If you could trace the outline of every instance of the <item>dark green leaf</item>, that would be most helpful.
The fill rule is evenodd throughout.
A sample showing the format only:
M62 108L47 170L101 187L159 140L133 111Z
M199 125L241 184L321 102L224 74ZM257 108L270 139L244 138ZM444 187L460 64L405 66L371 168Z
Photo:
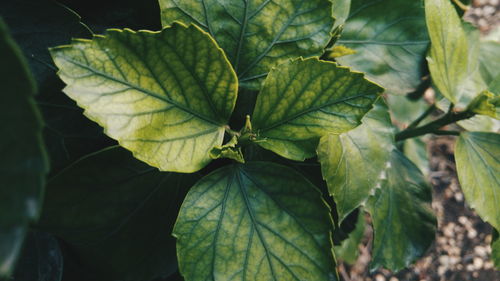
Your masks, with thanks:
M171 173L163 173L133 158L130 153L120 148L111 148L82 159L49 181L42 216L39 227L56 235L66 242L79 259L98 280L148 280L170 274L176 270L175 240L170 234L181 203L188 188L197 180L197 176Z
M345 132L357 126L365 113L371 108L373 103L383 89L365 79L362 73L352 72L347 68L337 66L335 63L313 59L298 59L281 65L270 72L258 97L252 121L258 135L259 145L289 159L302 161L315 155L314 149L320 137L332 133L340 133Z
M367 211L371 214L374 231L374 240L371 269L382 266L395 271L401 270L423 255L434 239L436 222L430 206L431 202L431 190L418 168L396 149L394 149L391 156L390 165L386 171L386 177L381 183L380 188L376 188L376 194L370 198L367 204Z
M458 176L465 198L471 207L475 209L482 219L488 222L497 229L500 229L500 134L479 132L473 133L462 133L458 139L455 150L455 156Z
M72 37L89 37L91 33L87 27L80 23L80 17L74 12L52 0L6 0L0 2L0 14L11 27L13 38L17 41L27 58L31 69L41 90L45 90L46 83L51 83L52 78L55 73L55 69L47 48L63 44L67 44Z
M367 73L367 77L380 84L393 94L404 94L415 91L421 82L425 55L429 42L425 24L424 11L421 1L395 0L353 0L350 11L350 15L346 22L340 39L337 44L346 46L356 51L356 54L343 57L336 59L339 63Z
M24 244L22 253L18 262L13 279L15 281L62 281L63 265L63 257L57 239L48 233L37 231L33 231L28 233L26 240Z
M0 149L1 153L0 164L0 177L2 184L0 188L0 278L9 275L12 271L23 241L28 223L38 218L41 198L45 182L45 176L48 171L48 161L44 148L42 137L42 122L33 97L36 90L35 82L29 71L27 64L20 51L9 34L3 21L0 17L0 84L3 88L0 92L0 118L4 121L0 129Z
M355 228L349 235L347 239L343 241L340 246L335 247L335 253L337 258L349 264L354 264L359 255L359 245L362 241L364 234L366 224L365 217L365 213L360 210L357 220Z
M494 230L494 231L496 235L494 235L494 239L491 246L492 248L492 259L494 263L497 270L500 270L500 241L498 233L498 231Z
M137 158L165 171L192 172L199 170L211 161L209 151L214 147L222 144L225 128L235 104L238 84L235 74L222 51L208 35L193 25L187 27L181 24L177 24L160 32L121 30L109 30L106 36L97 36L92 40L75 40L72 45L52 49L52 54L56 64L61 70L58 75L68 85L64 91L84 109L87 116L105 128L107 135L119 141L122 146L132 151Z
M321 164L323 177L327 182L329 191L335 200L340 221L367 200L375 186L379 183L382 173L385 169L390 156L394 140L393 129L387 107L383 102L378 102L364 117L360 126L355 129L340 135L331 134L322 138L318 150L318 158Z
M178 238L177 245L180 270L187 281L205 280L257 280L261 281L312 280L337 280L335 270L331 238L332 222L327 205L321 198L321 194L313 185L294 170L280 165L264 162L253 162L242 165L235 165L222 168L205 177L191 189L183 205L174 229L174 235Z
M328 0L258 0L228 1L210 0L196 1L174 0L160 0L163 26L167 26L176 21L195 24L201 27L211 35L224 50L236 70L241 86L246 88L259 89L262 81L272 67L286 61L291 58L317 56L321 55L330 39L334 21L331 13L333 4Z

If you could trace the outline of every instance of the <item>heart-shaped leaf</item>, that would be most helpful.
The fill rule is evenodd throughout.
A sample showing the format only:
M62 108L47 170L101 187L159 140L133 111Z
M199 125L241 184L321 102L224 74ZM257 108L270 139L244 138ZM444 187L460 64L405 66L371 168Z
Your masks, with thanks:
M390 164L386 171L386 178L381 183L374 196L369 199L367 205L367 211L371 214L374 231L374 239L371 268L374 269L383 266L394 271L401 270L423 255L434 239L436 225L436 221L431 208L431 190L423 176L416 166L412 163L398 150L394 149L391 155Z
M72 252L84 267L86 272L94 275L92 280L142 280L146 281L173 273L176 269L175 239L170 235L181 203L189 187L194 184L199 176L171 173L164 173L133 158L128 151L115 147L98 152L82 159L60 173L48 182L43 213L38 227L55 234L67 243Z
M351 212L367 200L375 186L380 182L382 173L386 168L393 147L394 139L393 129L387 106L382 102L377 102L373 109L367 113L362 120L362 124L353 130L339 135L330 134L322 138L318 147L318 159L321 164L323 177L328 185L329 192L334 198L340 222Z
M264 162L254 162L246 164L224 167L203 178L189 192L183 204L173 234L178 238L177 245L180 270L187 281L208 280L260 280L264 281L303 280L327 281L337 280L336 276L330 235L333 227L329 209L316 188L301 175L292 169L280 165Z
M51 51L56 65L60 68L59 76L68 86L63 90L82 107L88 117L103 126L109 136L119 141L122 146L132 151L137 158L165 171L192 172L203 168L210 160L209 151L214 147L222 144L225 128L235 104L238 84L234 72L222 51L208 35L195 26L177 24L160 32L121 30L109 30L106 36L97 36L92 40L75 40L72 45L55 48Z
M364 78L363 74L351 71L345 67L340 67L333 63L312 58L304 60L300 59L283 64L271 71L265 81L258 97L252 119L252 123L258 134L259 145L289 159L301 161L315 155L315 148L320 138L329 133L340 133L345 132L357 126L365 113L371 108L373 102L384 90Z
M1 181L0 196L0 279L11 273L20 250L29 222L38 218L41 200L45 182L45 176L48 171L48 160L46 155L42 138L42 123L39 111L36 107L33 96L36 91L35 82L19 49L8 32L3 21L0 17L0 84L3 88L0 92L0 118L5 121L0 128L0 150L2 154L0 161L0 177Z
M458 176L465 198L471 207L475 209L482 219L488 222L497 229L500 229L500 134L480 132L474 132L472 133L462 133L458 139L455 150L455 156Z
M201 27L213 37L223 49L232 63L240 81L241 86L253 89L259 89L262 81L272 67L291 58L317 56L321 55L330 39L334 20L331 13L333 4L328 0L284 0L230 1L208 0L187 1L183 0L160 0L162 22L165 27L176 21L195 24Z
M390 94L404 94L415 91L421 82L421 78L424 73L424 59L429 43L429 39L426 30L424 11L421 1L393 0L353 0L351 5L350 14L345 24L340 38L336 44L345 46L355 51L355 54L337 58L338 62L359 71L365 72L368 77L386 88Z

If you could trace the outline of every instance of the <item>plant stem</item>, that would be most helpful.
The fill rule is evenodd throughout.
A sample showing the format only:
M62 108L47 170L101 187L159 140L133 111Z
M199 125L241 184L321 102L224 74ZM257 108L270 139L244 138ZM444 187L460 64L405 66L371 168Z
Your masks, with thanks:
M432 104L429 108L414 121L407 127L407 129L411 129L416 127L428 116L436 109L436 105L434 104Z
M459 1L461 0L453 0L453 1L458 7L464 11L467 11L469 7L461 2Z
M425 125L417 128L408 128L396 134L395 138L397 142L403 140L410 138L421 136L430 133L440 135L458 135L458 132L454 131L444 131L439 129L443 127L461 120L467 119L473 117L475 113L467 111L457 113L450 111L440 118Z

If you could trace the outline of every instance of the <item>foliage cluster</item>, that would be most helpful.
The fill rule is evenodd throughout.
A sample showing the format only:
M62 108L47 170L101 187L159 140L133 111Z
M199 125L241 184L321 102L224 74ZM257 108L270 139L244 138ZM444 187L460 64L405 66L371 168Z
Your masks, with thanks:
M457 135L455 154L458 176L467 201L494 229L500 229L500 136L497 132L500 108L500 36L481 37L476 29L462 20L450 0L195 0L123 1L82 24L79 15L60 3L46 0L1 1L0 6L0 115L4 121L1 131L0 187L0 279L12 280L215 280L338 280L335 257L348 261L354 259L368 213L375 232L371 268L384 267L398 272L419 258L434 240L436 220L431 208L431 190L426 179L427 167L425 135ZM119 29L115 27L156 27L148 12L161 13L161 31ZM494 262L500 267L500 240L492 241ZM424 92L432 86L436 97L424 99Z

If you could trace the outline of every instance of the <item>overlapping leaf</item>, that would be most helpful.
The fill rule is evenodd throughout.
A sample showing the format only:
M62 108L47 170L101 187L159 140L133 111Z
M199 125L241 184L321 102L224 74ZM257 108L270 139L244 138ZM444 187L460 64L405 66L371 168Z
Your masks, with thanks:
M208 280L256 280L269 281L304 280L336 280L335 269L330 236L333 227L327 204L322 200L320 192L308 181L292 169L275 164L263 162L253 162L247 164L230 166L220 169L205 177L191 189L183 205L174 229L174 235L178 238L177 245L180 270L187 281Z
M355 229L349 234L348 238L342 241L341 245L335 247L335 253L337 258L349 264L354 264L359 255L359 245L362 241L364 237L365 227L366 227L365 214L364 212L360 210L358 216L357 221L355 225Z
M426 51L429 43L429 39L426 30L424 12L421 1L393 0L353 0L351 5L350 14L345 24L341 37L337 42L338 45L344 45L357 52L354 54L338 58L337 61L356 70L366 72L368 77L383 86L392 94L405 94L414 91L421 82L421 77L423 73L423 65Z
M208 35L196 27L177 24L160 32L121 30L109 30L106 36L97 36L92 40L75 40L72 45L52 49L52 55L56 64L60 69L59 76L68 85L64 91L84 109L87 116L105 128L107 134L120 142L122 146L132 151L136 157L162 170L184 172L191 172L201 169L211 160L208 152L215 146L222 144L225 127L235 105L237 86L237 79L222 51Z
M23 251L17 264L13 280L20 281L61 281L63 274L63 256L57 239L49 233L38 231L30 231L27 236L26 241L23 246Z
M176 21L196 24L212 35L223 49L232 63L238 75L241 85L246 88L259 89L262 81L272 67L291 58L302 56L320 56L331 37L330 33L334 22L331 14L332 4L330 0L249 0L237 1L203 0L190 1L178 0L160 0L161 13L163 26L167 26Z
M55 70L47 48L58 45L65 44L73 37L88 37L91 33L89 29L80 22L80 17L74 12L52 0L18 0L14 1L0 1L0 14L11 27L13 37L19 45L26 57L33 73L41 90L53 83L52 78L55 73Z
M475 132L471 133L462 133L457 142L455 150L455 155L458 177L467 202L474 208L481 217L492 225L497 229L500 229L500 135L494 133Z
M387 107L383 102L379 102L364 117L360 126L355 129L341 135L331 134L322 138L318 147L318 158L320 162L323 176L327 183L330 194L334 197L340 221L367 199L372 191L381 179L381 174L386 168L386 164L389 159L392 149L394 140L393 129Z
M111 148L82 159L71 166L49 181L42 216L38 227L54 234L64 240L88 273L94 274L93 280L149 280L170 274L176 270L175 240L170 234L181 203L188 189L199 176L170 173L163 173L133 158L129 152L120 148Z
M46 174L48 170L48 163L42 139L42 122L33 98L36 89L34 80L20 51L10 36L2 19L0 17L0 83L3 87L0 91L0 118L4 121L0 129L0 150L2 154L0 161L0 177L1 181L0 196L0 279L11 273L21 247L26 231L29 222L39 217L40 201L44 186Z
M382 266L395 271L405 268L416 259L423 255L434 239L436 221L430 206L431 200L431 191L423 176L416 166L412 163L398 150L394 149L391 155L390 165L386 172L386 177L381 183L380 188L376 188L376 194L368 200L367 211L371 214L374 231L374 240L371 269Z
M432 79L438 90L450 101L460 108L464 108L481 92L488 87L481 75L479 60L479 53L480 49L479 38L479 31L467 24L463 24L450 1L446 0L425 0L426 19L429 33L431 40L431 47L427 59Z
M371 108L373 103L383 89L364 78L363 74L351 71L347 68L338 66L334 63L312 59L299 59L283 64L272 70L264 82L262 90L258 96L254 112L252 116L252 122L260 140L259 145L273 151L282 156L294 160L303 160L315 154L314 148L320 137L332 133L340 133L345 132L357 126L365 113Z

